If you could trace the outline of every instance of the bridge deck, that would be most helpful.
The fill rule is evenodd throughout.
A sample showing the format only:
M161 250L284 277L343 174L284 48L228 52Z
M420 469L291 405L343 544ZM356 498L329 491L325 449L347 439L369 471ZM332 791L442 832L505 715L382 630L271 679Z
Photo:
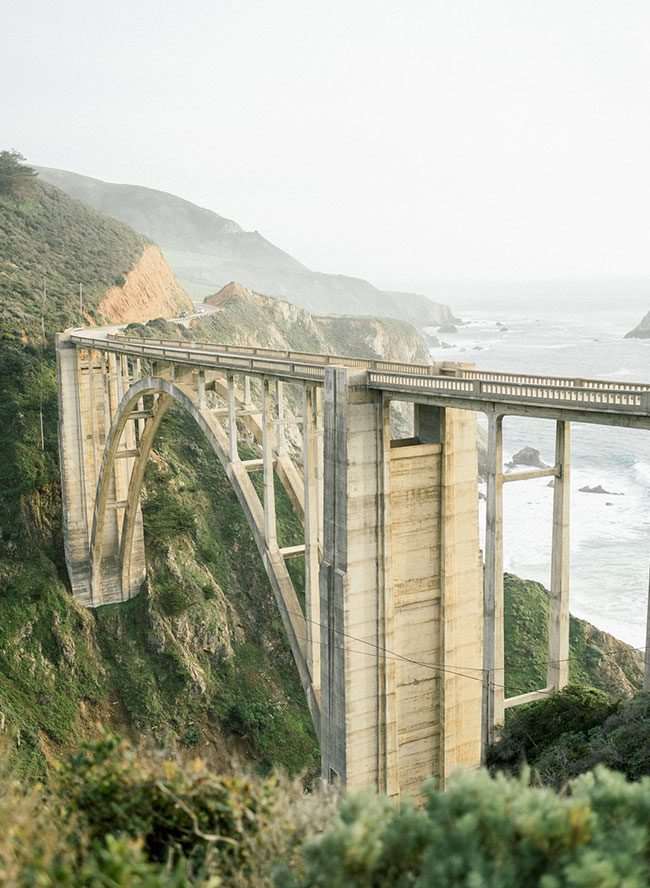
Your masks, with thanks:
M258 375L268 375L284 379L323 384L326 366L344 366L366 375L357 382L371 388L393 393L403 399L418 400L472 410L568 419L574 421L650 428L650 383L486 371L451 363L412 364L352 357L168 339L147 339L108 334L97 338L91 329L72 333L71 339L79 345L124 354L213 369L220 368Z

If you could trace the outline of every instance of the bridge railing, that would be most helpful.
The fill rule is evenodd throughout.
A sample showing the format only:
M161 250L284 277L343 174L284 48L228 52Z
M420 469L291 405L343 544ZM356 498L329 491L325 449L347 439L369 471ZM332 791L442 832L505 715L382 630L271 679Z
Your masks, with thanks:
M133 342L141 344L155 344L165 348L179 348L184 351L190 342L192 349L213 353L254 356L312 364L345 366L355 369L372 369L411 373L418 375L427 375L440 373L441 364L415 364L374 359L368 359L332 354L323 354L289 350L278 350L252 346L228 345L205 341L144 338L122 336L118 334L109 334L108 339L117 342Z
M591 410L650 414L650 385L641 390L627 390L603 388L591 385L592 380L584 380L585 385L580 387L571 385L518 383L489 378L477 378L433 376L426 378L415 375L372 371L368 373L368 387L406 392L408 391L484 401L512 402L545 404Z
M468 379L489 380L502 383L507 383L552 386L568 388L580 388L599 389L611 391L628 391L633 392L650 391L650 383L626 382L609 380L574 377L564 377L544 375L518 374L477 370L473 369L465 369L460 372L463 378Z
M193 348L168 348L153 344L151 340L143 340L141 345L138 340L97 338L72 334L71 340L81 347L95 349L99 351L111 351L143 358L215 369L246 371L252 374L279 376L286 379L296 379L307 381L322 382L324 378L324 367L311 364L272 358L260 358L234 354L207 353Z

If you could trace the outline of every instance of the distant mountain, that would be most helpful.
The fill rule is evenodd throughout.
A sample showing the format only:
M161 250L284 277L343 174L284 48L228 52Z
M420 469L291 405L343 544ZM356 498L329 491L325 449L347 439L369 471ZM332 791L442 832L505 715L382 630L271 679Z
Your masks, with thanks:
M259 232L245 232L237 223L171 194L139 186L115 184L61 170L39 168L41 177L81 201L128 224L160 245L180 281L192 296L200 298L213 293L229 282L235 280L252 289L299 304L312 312L383 316L407 320L420 327L435 326L454 321L450 309L419 294L384 291L359 278L314 272L264 238Z
M650 312L648 312L636 327L626 334L625 338L650 339Z

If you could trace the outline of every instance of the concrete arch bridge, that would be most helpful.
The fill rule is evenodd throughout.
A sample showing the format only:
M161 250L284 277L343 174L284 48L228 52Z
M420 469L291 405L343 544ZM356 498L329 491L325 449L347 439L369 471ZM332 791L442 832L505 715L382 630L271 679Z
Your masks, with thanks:
M650 429L650 385L482 372L461 364L415 365L205 343L131 338L97 329L72 330L57 336L60 442L66 558L73 595L88 607L125 600L139 592L146 570L140 496L146 464L163 416L175 404L193 417L226 472L250 526L270 581L321 744L323 776L357 787L374 787L391 795L416 794L423 779L435 776L442 787L454 769L479 765L485 745L503 721L505 708L536 698L566 684L568 657L570 423L589 422ZM502 483L544 475L555 477L548 681L545 689L510 699L504 698ZM536 415L557 421L556 462L552 468L504 475L502 455L502 420L505 415ZM479 551L476 412L489 416L488 491L485 566ZM282 548L277 541L274 478L278 476L304 525L304 544ZM413 435L393 441L390 410L396 401L413 404ZM305 609L300 604L286 564L291 558L305 558ZM256 440L260 459L241 459L239 440L243 432ZM250 475L261 472L263 495L259 496Z

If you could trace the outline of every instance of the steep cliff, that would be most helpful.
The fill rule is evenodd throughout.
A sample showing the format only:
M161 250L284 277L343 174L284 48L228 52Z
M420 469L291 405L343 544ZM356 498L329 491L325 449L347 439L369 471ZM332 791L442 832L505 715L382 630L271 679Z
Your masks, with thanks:
M158 247L154 245L149 244L144 246L142 253L133 267L129 270L123 283L113 286L106 290L98 306L98 313L111 323L122 323L146 321L156 317L176 316L181 310L190 310L193 305L178 282Z
M193 323L192 328L197 338L202 335L215 341L237 344L253 344L260 347L283 348L325 353L333 353L391 360L430 363L431 359L423 338L412 325L405 321L354 316L323 316L312 314L292 303L257 292L231 281L218 292L208 297L205 301L217 309L214 313Z

